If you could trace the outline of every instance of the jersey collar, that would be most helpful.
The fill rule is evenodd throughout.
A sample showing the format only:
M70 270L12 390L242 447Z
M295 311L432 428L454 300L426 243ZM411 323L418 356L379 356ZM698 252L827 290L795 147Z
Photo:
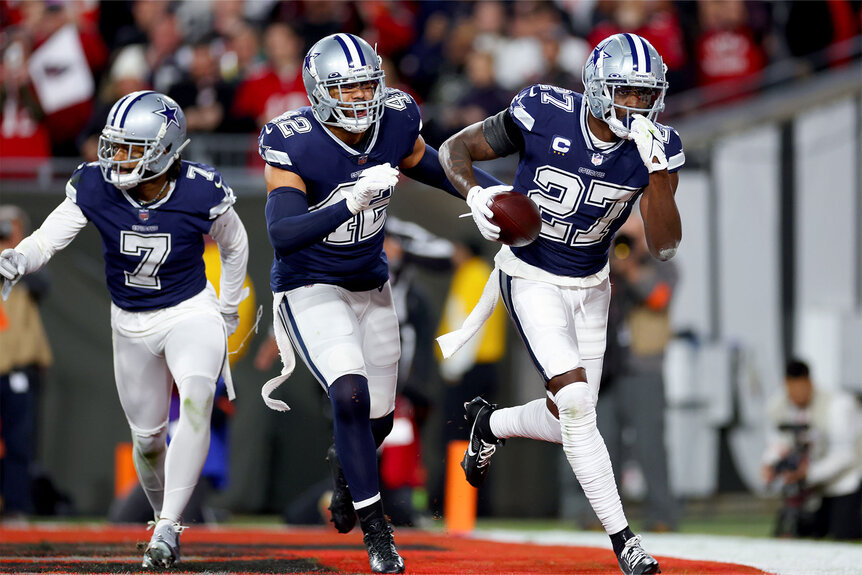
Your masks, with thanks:
M147 210L154 209L166 203L170 199L176 188L176 180L169 183L169 188L166 194L160 199L158 201L151 204L142 204L131 197L126 189L121 189L122 194L131 205L136 209L145 209Z
M586 97L583 97L581 101L581 110L579 119L581 130L581 135L588 150L592 152L596 152L604 154L608 154L613 152L620 148L627 140L620 139L615 145L606 149L597 149L593 144L587 118L590 113Z
M324 132L351 156L366 155L370 154L374 147L377 141L382 120L375 123L372 129L374 130L371 138L364 151L358 151L345 143L332 133L325 124L321 123L313 113L312 115Z

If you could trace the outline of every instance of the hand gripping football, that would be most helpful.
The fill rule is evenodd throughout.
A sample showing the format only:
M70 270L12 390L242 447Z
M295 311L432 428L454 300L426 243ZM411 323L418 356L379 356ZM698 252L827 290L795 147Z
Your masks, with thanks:
M499 241L508 245L519 247L528 245L537 238L541 230L542 222L540 211L536 203L525 195L514 191L508 191L500 193L493 197L490 208L494 214L492 222L501 228Z

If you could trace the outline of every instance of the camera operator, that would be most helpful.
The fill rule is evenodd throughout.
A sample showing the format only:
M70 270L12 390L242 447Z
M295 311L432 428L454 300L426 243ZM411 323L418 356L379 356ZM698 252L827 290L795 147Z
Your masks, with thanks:
M860 428L858 407L853 397L841 391L814 388L808 365L798 360L791 360L786 367L784 390L770 402L768 413L767 449L764 455L763 478L767 484L778 484L782 490L784 506L780 513L777 531L778 535L823 537L830 536L836 539L862 539L862 462L860 458Z

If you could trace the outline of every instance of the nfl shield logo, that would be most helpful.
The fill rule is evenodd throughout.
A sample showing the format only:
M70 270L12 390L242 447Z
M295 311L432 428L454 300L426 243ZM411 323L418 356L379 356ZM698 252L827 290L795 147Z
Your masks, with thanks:
M599 153L594 153L591 159L592 163L596 166L600 165L603 161L603 155Z
M364 165L368 160L368 155L363 155L359 157L357 161L358 165Z
M149 211L146 209L140 209L139 212L139 218L142 222L146 222L148 220L149 216Z

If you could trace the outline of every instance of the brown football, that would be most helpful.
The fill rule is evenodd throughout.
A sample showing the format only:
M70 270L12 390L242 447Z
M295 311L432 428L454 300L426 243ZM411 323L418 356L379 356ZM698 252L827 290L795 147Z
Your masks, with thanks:
M542 222L540 211L536 203L525 195L514 191L507 191L494 196L490 207L494 214L492 222L501 228L499 241L508 245L520 247L530 244L537 238L541 230Z

